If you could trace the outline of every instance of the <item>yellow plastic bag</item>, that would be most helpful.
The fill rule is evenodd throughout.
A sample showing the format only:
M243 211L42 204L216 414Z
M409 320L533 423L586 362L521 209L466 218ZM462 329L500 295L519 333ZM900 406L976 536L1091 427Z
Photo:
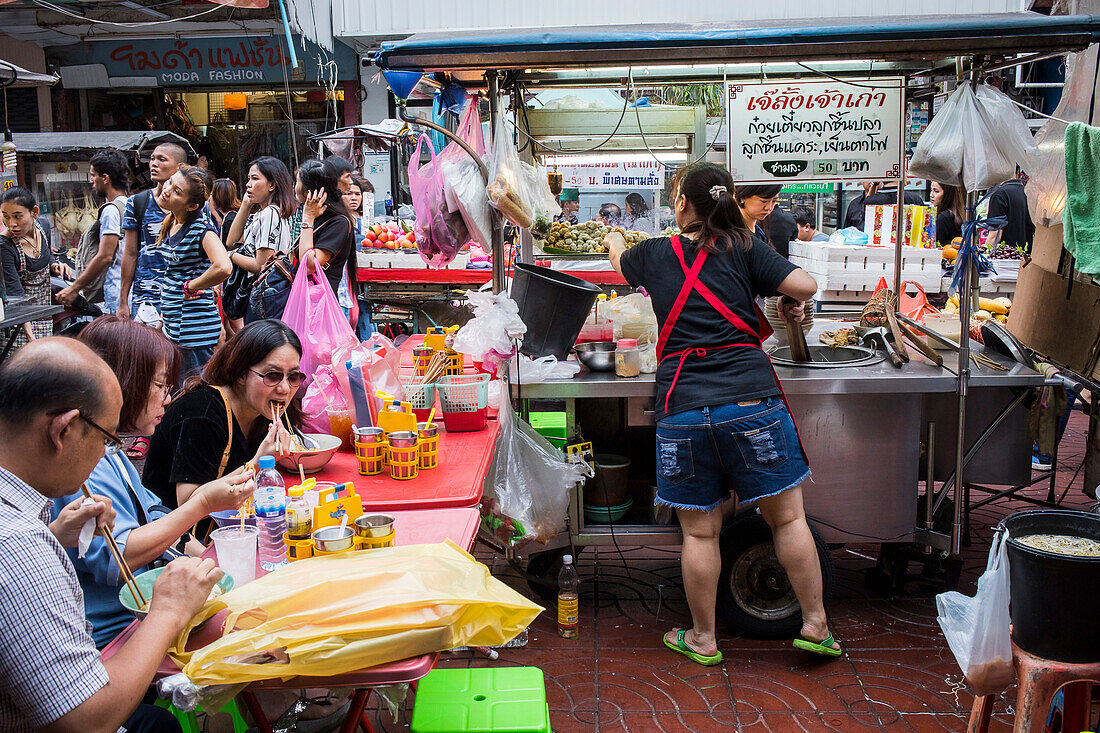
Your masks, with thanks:
M491 646L506 643L528 626L543 609L491 576L488 568L449 541L442 544L406 546L322 556L295 562L208 602L177 639L169 653L193 682L202 685L237 683L302 675L323 676L342 674L418 655L465 645ZM227 606L226 633L219 640L189 654L183 650L191 630Z

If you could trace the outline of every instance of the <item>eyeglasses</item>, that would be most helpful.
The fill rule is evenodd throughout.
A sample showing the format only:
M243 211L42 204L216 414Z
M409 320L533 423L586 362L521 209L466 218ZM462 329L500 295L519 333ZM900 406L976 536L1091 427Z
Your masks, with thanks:
M305 377L304 373L299 371L287 373L275 370L263 373L250 369L249 371L262 378L264 385L270 387L275 387L281 384L285 378L290 388L296 388L301 384Z
M103 439L107 454L112 455L119 452L123 446L123 439L99 425L82 412L78 410L78 416L85 422L104 435ZM47 413L50 415L56 415L64 413L75 408L67 408Z
M156 387L166 396L171 393L171 386L170 384L153 379L151 380L152 384Z

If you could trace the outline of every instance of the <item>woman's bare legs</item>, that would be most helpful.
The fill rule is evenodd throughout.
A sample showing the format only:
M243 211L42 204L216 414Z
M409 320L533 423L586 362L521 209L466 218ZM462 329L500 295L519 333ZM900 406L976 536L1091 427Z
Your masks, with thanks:
M805 517L802 490L800 486L758 501L761 513L771 529L777 558L785 570L801 607L803 620L802 635L807 640L818 642L828 638L829 632L823 601L822 579L816 546ZM839 649L840 645L834 642L833 647Z
M684 535L681 560L685 592L692 617L693 627L685 636L685 641L694 651L710 656L717 652L715 607L721 564L719 537L723 522L723 512L719 509L707 512L696 510L677 509L677 514ZM664 638L671 643L676 644L675 634L671 632Z

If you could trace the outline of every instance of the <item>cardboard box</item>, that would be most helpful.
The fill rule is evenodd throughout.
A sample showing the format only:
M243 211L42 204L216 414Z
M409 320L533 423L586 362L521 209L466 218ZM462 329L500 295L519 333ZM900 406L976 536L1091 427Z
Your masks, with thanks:
M1078 280L1073 282L1067 299L1068 280L1039 266L1033 261L1020 268L1015 294L1007 325L1009 330L1026 346L1034 350L1054 363L1088 377L1100 377L1097 362L1100 351L1100 286Z
M1059 272L1061 257L1064 251L1063 240L1063 226L1059 224L1053 227L1044 227L1037 224L1032 246L1031 257L1032 262L1047 271L1053 273Z

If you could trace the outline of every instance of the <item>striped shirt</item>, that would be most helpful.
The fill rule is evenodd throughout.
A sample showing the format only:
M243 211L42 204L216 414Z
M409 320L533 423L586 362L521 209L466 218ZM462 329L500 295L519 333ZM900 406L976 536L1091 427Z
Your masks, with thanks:
M203 236L209 231L217 232L216 226L204 215L200 215L169 236L162 243L167 262L163 289L160 296L160 301L164 332L169 339L181 347L188 348L215 346L220 336L221 322L212 290L208 290L196 299L185 299L182 285L204 273L210 264L202 245Z
M278 254L289 252L291 247L291 233L288 220L281 218L279 206L270 205L260 211L248 216L242 238L242 246L249 246L252 253L262 249L272 249Z
M47 527L51 502L13 474L0 467L0 730L10 733L34 731L65 716L110 682L85 620L83 597L74 568L64 550Z

